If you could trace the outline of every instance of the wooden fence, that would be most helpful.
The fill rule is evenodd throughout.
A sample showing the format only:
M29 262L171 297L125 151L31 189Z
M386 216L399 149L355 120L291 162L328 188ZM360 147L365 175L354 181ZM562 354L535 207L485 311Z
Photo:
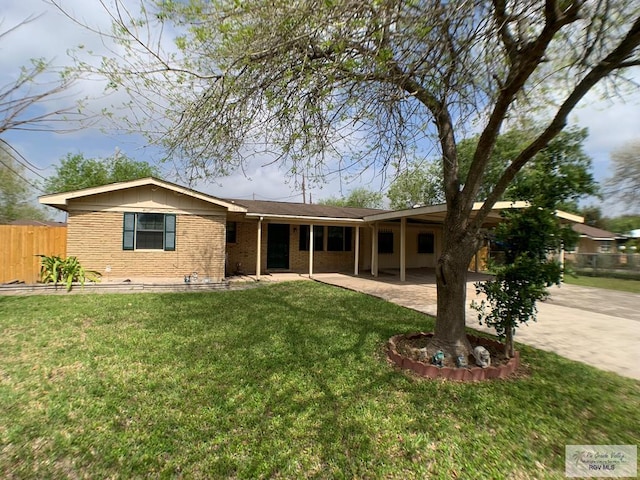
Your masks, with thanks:
M57 255L65 257L67 242L66 227L9 225L0 225L0 284L18 280L27 283L35 283L39 280L40 264L40 259L37 255Z

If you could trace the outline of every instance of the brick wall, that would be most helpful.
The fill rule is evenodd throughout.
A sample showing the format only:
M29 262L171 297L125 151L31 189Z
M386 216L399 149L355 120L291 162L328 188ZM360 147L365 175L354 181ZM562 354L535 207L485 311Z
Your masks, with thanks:
M225 215L177 215L176 236L176 251L155 250L151 251L125 251L122 247L123 212L101 212L69 211L68 222L67 256L76 256L86 269L97 270L106 278L130 278L135 281L135 277L154 277L175 278L181 282L185 274L197 272L200 279L209 278L213 281L220 281L224 276ZM106 271L108 265L111 269L110 273Z
M236 243L226 243L227 255L227 272L230 276L238 271L244 274L256 274L257 231L258 221L252 222L236 222ZM262 239L262 251L263 270L266 265L266 224L263 224Z

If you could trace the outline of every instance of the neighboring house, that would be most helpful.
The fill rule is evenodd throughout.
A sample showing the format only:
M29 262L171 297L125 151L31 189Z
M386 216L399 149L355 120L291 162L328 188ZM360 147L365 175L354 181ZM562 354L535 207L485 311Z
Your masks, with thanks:
M583 254L590 253L616 253L618 242L626 240L627 237L588 225L580 223L576 223L571 228L581 236L575 249L575 253Z
M146 178L40 197L39 202L68 212L67 254L77 256L85 268L98 271L109 278L159 277L179 279L196 271L199 279L216 282L234 273L260 275L270 271L321 272L350 272L357 275L361 270L369 270L376 276L380 269L399 269L402 281L407 268L434 267L442 246L442 226L446 211L445 204L395 211L280 202L222 199L154 178ZM525 206L521 203L499 202L487 219L484 226L490 228L500 222L500 209ZM559 216L570 222L580 222L583 218L559 212Z

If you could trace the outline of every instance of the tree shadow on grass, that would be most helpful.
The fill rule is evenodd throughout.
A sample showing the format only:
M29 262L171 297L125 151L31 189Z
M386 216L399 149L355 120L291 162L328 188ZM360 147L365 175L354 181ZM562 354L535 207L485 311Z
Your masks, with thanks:
M188 371L198 362L218 362L217 367L207 369L209 377L191 380L205 382L212 394L220 394L219 383L225 384L220 409L235 421L221 420L228 428L235 422L236 430L226 441L236 449L253 451L249 463L226 466L242 476L273 475L277 472L290 472L295 462L310 470L317 463L326 475L365 476L373 464L384 462L385 453L376 443L376 437L387 434L367 413L382 408L400 384L406 383L406 378L396 373L384 360L382 347L388 338L399 331L411 331L430 321L426 317L376 299L340 289L303 282L252 290L239 299L211 297L211 308L193 306L187 319L183 313L147 323L146 328L161 330L170 328L178 335L193 335L190 341L178 344L172 360L178 368ZM274 446L291 438L302 454L297 458L284 448L281 455ZM162 296L161 301L174 308L184 299L179 296ZM202 316L202 323L195 329L188 329L194 317ZM267 439L256 432L269 432ZM212 353L211 344L216 344L216 352Z

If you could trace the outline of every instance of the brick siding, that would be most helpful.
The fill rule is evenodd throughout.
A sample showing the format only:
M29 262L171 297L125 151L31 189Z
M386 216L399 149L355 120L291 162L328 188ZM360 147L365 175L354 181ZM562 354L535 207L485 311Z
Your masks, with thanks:
M175 278L181 281L185 275L197 272L200 279L209 278L213 281L219 281L224 278L225 215L176 215L176 251L152 250L125 251L122 246L123 238L123 212L100 212L70 211L68 219L68 231L67 256L77 256L84 268L98 271L106 278L110 277L119 278L152 277ZM111 269L110 273L106 271L108 265Z

